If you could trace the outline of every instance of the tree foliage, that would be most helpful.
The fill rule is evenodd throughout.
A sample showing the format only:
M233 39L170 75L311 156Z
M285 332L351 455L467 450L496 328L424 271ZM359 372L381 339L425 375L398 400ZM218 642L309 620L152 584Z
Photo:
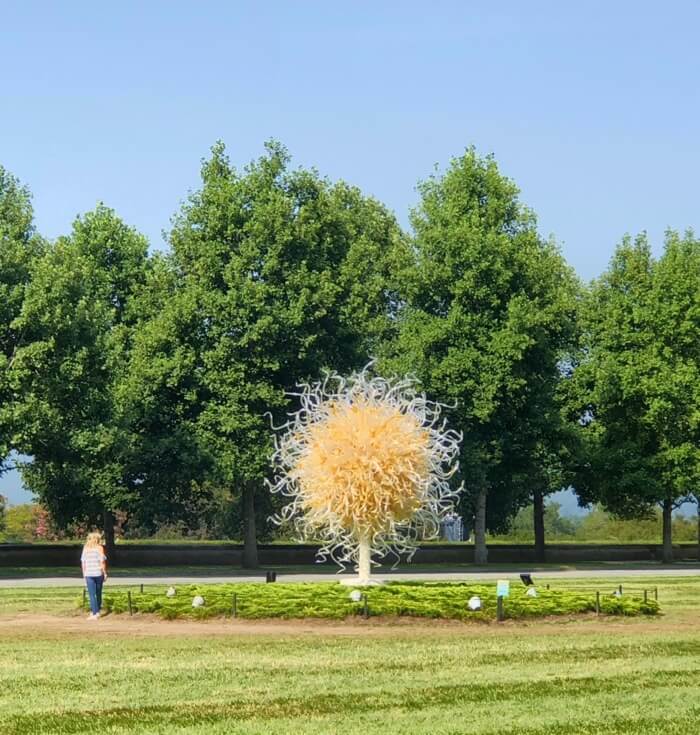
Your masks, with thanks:
M521 204L515 184L500 173L494 160L469 150L419 186L420 203L411 214L412 238L402 233L394 218L380 203L342 182L332 183L313 170L293 169L285 147L271 141L262 157L237 171L219 143L203 163L201 187L188 198L172 223L169 254L149 254L147 240L103 205L76 220L70 233L48 244L35 233L30 193L0 166L0 474L13 450L27 456L22 475L58 526L128 517L140 533L166 527L203 530L204 525L247 532L248 559L272 509L270 495L260 492L272 451L270 426L296 405L289 395L299 381L318 378L326 368L344 375L379 356L383 371L417 375L431 398L447 404L450 423L465 434L460 459L466 488L460 512L475 521L480 555L485 559L485 533L505 530L518 510L535 499L538 544L544 547L545 495L573 483L583 503L596 502L620 518L647 518L656 504L662 504L666 557L670 558L673 508L681 499L700 496L700 243L692 233L667 232L663 255L655 260L645 236L623 240L607 270L582 299L579 284L554 243L539 236L534 214Z
M137 438L131 430L118 389L125 372L134 328L139 321L137 294L145 286L147 244L144 238L122 222L112 211L100 205L96 210L76 220L71 235L57 239L33 265L22 308L14 323L24 336L15 356L11 377L19 398L16 410L17 424L14 441L17 448L33 459L22 468L26 485L39 497L59 523L68 523L78 518L95 519L131 504L138 494L137 487L143 468Z
M683 237L669 230L662 257L654 259L647 238L643 234L633 241L627 237L618 247L607 272L593 285L584 315L585 354L574 379L580 395L578 411L583 422L588 461L583 467L576 485L584 502L598 501L621 517L642 517L658 502L664 506L666 558L670 560L672 506L695 491L700 483L700 277L700 242L689 232Z
M15 321L21 311L33 261L41 253L42 241L35 232L30 192L0 165L0 474L12 447L13 407L16 395L9 374L12 365L23 337L22 329Z
M466 485L464 514L472 515L485 498L490 510L480 521L493 531L503 528L512 512L523 503L524 486L529 484L537 449L547 444L547 422L554 413L553 402L560 356L574 333L575 279L553 243L543 240L537 233L535 215L520 203L516 186L500 173L493 158L481 158L471 149L462 156L453 160L445 174L432 177L420 186L421 202L412 215L414 258L402 272L403 307L400 312L400 333L393 346L394 358L388 362L400 371L414 371L432 396L455 407L449 411L452 424L464 433L462 464Z
M361 365L392 326L387 316L390 296L387 275L390 259L402 236L393 218L380 204L343 183L332 184L313 171L289 169L288 152L277 143L268 143L265 155L239 173L231 164L221 143L213 148L211 157L202 165L202 188L190 197L174 221L170 239L177 288L159 315L141 334L137 345L145 393L169 387L174 403L193 426L212 459L215 482L230 489L234 497L245 490L249 499L244 515L251 521L256 493L259 506L265 497L259 494L272 450L269 416L280 417L289 405L287 394L301 379L318 376L323 368L347 369Z

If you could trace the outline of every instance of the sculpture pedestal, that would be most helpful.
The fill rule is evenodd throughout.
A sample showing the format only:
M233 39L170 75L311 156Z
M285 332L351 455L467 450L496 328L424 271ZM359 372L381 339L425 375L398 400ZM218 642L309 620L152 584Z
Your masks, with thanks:
M371 548L368 538L360 538L358 545L358 576L348 579L341 580L341 584L348 586L373 586L383 584L382 582L371 578Z

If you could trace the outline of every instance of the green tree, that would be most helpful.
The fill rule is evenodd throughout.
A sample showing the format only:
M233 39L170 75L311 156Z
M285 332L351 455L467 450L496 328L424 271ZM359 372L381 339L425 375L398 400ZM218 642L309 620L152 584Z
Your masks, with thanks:
M20 450L32 458L23 468L24 481L62 526L78 519L102 520L109 547L113 544L113 512L129 506L137 498L142 468L137 435L131 430L118 389L126 371L133 332L139 320L137 293L146 286L147 240L126 225L110 210L102 206L75 221L71 236L60 238L34 263L21 310L13 325L23 334L23 341L16 353L10 377L19 397L16 409L15 443Z
M13 408L15 395L8 375L23 338L23 333L15 321L21 310L33 260L41 253L42 241L35 232L30 192L0 165L0 474L4 467L4 463L13 447L11 441Z
M431 396L455 407L449 410L450 423L464 433L461 463L466 485L462 513L474 517L477 563L486 561L486 530L503 531L532 488L527 486L537 448L543 442L560 356L574 334L576 281L554 244L539 237L534 214L519 202L516 184L501 175L493 158L480 158L472 148L454 160L444 175L435 175L420 185L421 202L412 214L414 256L402 271L402 305L399 311L400 334L393 347L394 357L387 362L400 371L415 372Z
M242 498L246 566L257 566L256 516L270 501L268 492L262 492L272 450L270 416L279 422L290 405L285 392L293 390L298 380L319 376L324 366L342 371L362 365L392 327L388 315L392 298L388 283L390 261L402 238L394 219L381 205L344 183L332 184L313 171L289 170L287 151L278 143L268 143L266 154L240 173L231 164L221 143L216 145L202 167L202 186L181 209L170 234L172 262L179 281L175 295L145 330L137 346L150 388L160 392L167 385L184 418L192 423L213 464L208 479L216 485L229 488L232 498Z
M2 539L4 532L6 528L6 506L7 502L5 497L2 495L0 495L0 540Z
M38 508L36 504L22 504L11 507L6 511L5 532L5 540L8 542L31 542L33 539L33 533L35 526L35 521Z
M556 540L573 540L576 535L580 520L561 515L561 504L552 501L545 504L543 519L546 535ZM534 541L534 505L529 505L519 510L511 520L506 538L516 543L528 543Z
M700 343L697 336L700 331L700 244L690 232L684 238L669 230L661 259L654 260L646 236L625 239L616 251L608 271L593 285L585 316L586 353L575 378L582 397L579 408L590 458L576 485L585 502L597 501L621 518L646 517L655 503L662 505L664 562L672 562L672 508L692 494L700 484Z

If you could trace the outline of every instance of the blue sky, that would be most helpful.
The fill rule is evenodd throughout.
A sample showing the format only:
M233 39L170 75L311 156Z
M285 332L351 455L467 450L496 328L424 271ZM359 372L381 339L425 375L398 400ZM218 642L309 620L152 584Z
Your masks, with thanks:
M274 137L286 144L298 164L312 165L331 178L344 178L384 201L404 223L416 198L415 183L473 143L481 153L494 153L503 171L519 183L523 200L537 212L543 234L554 234L568 260L585 280L600 275L622 234L647 230L658 249L665 227L700 227L696 181L700 163L700 53L696 36L700 21L700 6L692 2L498 2L351 2L137 2L101 3L4 0L0 6L0 161L33 190L38 228L50 238L66 232L75 216L103 201L162 248L161 233L189 189L197 186L199 163L215 140L224 139L234 162L241 164L260 154L264 140ZM0 490L13 496L16 479L1 479Z

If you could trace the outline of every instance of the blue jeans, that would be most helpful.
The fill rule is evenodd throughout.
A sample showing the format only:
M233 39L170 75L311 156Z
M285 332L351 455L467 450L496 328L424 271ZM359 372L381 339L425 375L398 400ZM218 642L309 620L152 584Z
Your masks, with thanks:
M92 614L96 614L100 611L102 602L102 590L104 577L101 575L96 577L85 577L85 578L90 604Z

